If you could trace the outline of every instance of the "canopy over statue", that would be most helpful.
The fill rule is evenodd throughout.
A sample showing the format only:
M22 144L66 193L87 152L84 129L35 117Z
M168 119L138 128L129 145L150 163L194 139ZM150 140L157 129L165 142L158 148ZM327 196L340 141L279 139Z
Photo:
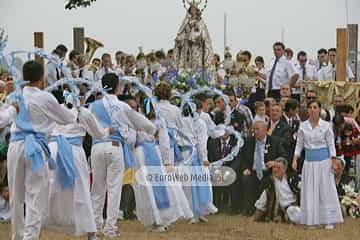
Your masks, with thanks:
M205 23L201 16L207 5L207 0L205 1L205 5L201 10L199 7L203 0L195 1L183 0L184 6L186 8L187 12L186 16L177 34L175 41L175 62L178 69L194 71L210 69L213 58L213 52L212 43L209 32Z

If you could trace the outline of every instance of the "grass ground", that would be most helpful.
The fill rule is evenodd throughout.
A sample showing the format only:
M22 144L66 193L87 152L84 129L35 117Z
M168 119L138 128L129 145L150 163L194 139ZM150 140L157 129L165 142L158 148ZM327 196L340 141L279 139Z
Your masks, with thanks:
M120 222L121 235L119 239L136 240L165 240L169 239L174 240L194 240L198 239L215 240L306 240L353 240L360 239L360 220L355 220L349 218L345 219L345 223L337 226L335 230L331 231L327 230L306 230L304 227L284 224L266 223L255 223L249 218L238 216L230 216L221 214L209 217L209 222L204 224L190 225L185 222L180 222L172 225L167 233L153 233L146 231L142 225L137 221L131 221ZM72 237L45 231L42 236L41 240L75 240L86 239L86 237ZM0 240L10 239L10 224L0 224Z

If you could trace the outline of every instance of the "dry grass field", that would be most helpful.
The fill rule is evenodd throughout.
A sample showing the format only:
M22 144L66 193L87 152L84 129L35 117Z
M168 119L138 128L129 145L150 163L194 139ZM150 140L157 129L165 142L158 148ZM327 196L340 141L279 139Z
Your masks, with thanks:
M332 231L326 230L307 230L300 226L270 223L255 223L249 218L238 216L230 216L221 214L209 217L209 222L204 224L190 225L186 222L182 222L172 225L167 233L155 233L147 232L141 224L137 221L131 221L120 222L121 235L119 239L138 240L193 240L197 239L216 240L307 240L353 240L360 239L360 220L356 220L347 218L344 224L338 225L336 229ZM72 237L45 231L42 235L42 240L75 240L86 239L86 237ZM10 224L0 224L0 239L5 240L10 239Z

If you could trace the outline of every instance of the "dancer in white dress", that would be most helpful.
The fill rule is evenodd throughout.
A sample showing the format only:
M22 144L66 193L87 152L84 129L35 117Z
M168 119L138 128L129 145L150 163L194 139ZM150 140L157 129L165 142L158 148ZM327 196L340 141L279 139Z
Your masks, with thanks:
M217 213L217 209L213 204L213 194L210 179L208 156L207 147L208 133L207 135L208 130L205 122L200 118L201 108L201 104L199 101L197 106L192 103L186 103L183 107L183 114L181 130L190 139L188 140L182 139L182 150L184 161L179 164L184 167L182 168L188 176L202 176L205 174L209 176L208 181L203 181L199 182L196 180L191 182L191 186L183 186L187 198L192 209L194 216L190 223L207 222L206 215ZM191 152L195 150L195 154ZM195 143L195 148L192 147Z
M47 228L64 233L77 235L88 234L88 239L96 239L95 235L96 231L95 219L92 207L90 191L90 171L84 150L82 146L82 142L87 132L93 137L100 139L106 137L109 133L110 129L105 129L100 126L95 117L89 110L81 107L80 109L72 108L71 111L79 122L66 125L57 125L52 134L52 140L49 145L51 153L53 159L56 159L62 152L57 150L62 147L63 142L60 140L65 140L67 144L71 144L72 158L77 174L72 188L64 188L59 180L59 176L55 170L50 176L49 215L47 221ZM68 159L69 155L64 157Z
M297 168L297 162L303 149L305 149L305 160L302 173L301 194L301 199L300 203L301 209L301 224L314 228L320 225L325 225L326 229L333 229L335 224L343 222L343 219L338 198L333 170L332 169L332 162L336 161L336 154L334 136L332 129L331 124L320 119L321 104L317 101L310 101L308 105L309 120L301 123L298 134L298 138L292 166L295 171Z
M173 174L171 172L167 172L166 168L171 165L169 159L170 145L169 138L165 122L160 120L155 120L155 115L150 100L146 99L146 116L156 124L158 131L158 145L154 136L142 131L137 131L137 146L134 152L135 162L135 166L138 171L136 175L135 187L136 209L138 218L145 227L150 228L154 231L162 232L167 230L169 225L180 219L190 219L193 215L182 188L181 183L173 181L169 183L165 182L150 183L143 175L149 173L151 174L158 173L164 176ZM148 167L150 167L150 172L148 172Z

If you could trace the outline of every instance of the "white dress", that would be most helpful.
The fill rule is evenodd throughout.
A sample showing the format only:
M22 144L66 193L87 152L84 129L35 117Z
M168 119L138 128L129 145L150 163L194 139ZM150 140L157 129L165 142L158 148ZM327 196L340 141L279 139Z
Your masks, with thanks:
M301 209L301 224L311 226L325 224L333 224L343 222L343 219L338 198L332 164L331 157L336 155L334 136L332 129L331 124L320 119L318 124L314 129L308 120L302 123L301 123L298 134L298 138L295 152L295 156L299 157L301 153L302 149L314 149L329 148L330 158L320 161L309 161L305 159L302 172L301 195L301 199L300 203Z
M156 105L156 109L161 117L161 118L165 120L167 128L172 129L177 129L181 128L182 125L181 120L181 112L179 108L174 105L173 105L168 101L164 100L160 100ZM175 164L175 157L174 148L172 148L169 153L170 153L170 157L169 160L171 164ZM176 131L174 131L174 135L177 140L178 140L178 135Z
M193 144L197 144L196 145L195 151L198 151L198 155L201 162L208 160L207 143L208 138L207 131L207 127L205 122L198 116L196 120L190 117L183 117L181 121L183 125L181 127L182 132L190 138ZM194 215L198 215L195 217L204 216L215 213L219 210L213 205L213 195L212 190L211 183L210 181L206 184L209 186L210 196L209 202L207 204L200 206L200 210L201 214L196 214L196 210L194 208L194 201L199 198L192 196L192 187L187 186L183 186L183 188ZM189 162L190 155L190 151L186 149L183 153L184 162L181 162L179 165L186 175L190 176L193 174L192 167L191 162L188 166L186 162ZM179 143L183 146L189 146L191 143L183 138ZM202 172L210 176L208 167L203 167ZM205 183L201 183L202 185L201 190L203 190L207 187Z
M138 175L135 179L135 185L134 189L136 202L136 211L138 219L145 227L160 226L167 226L179 219L188 219L192 218L192 212L188 204L180 183L172 183L166 186L170 207L163 209L159 209L156 202L152 186L146 179L142 179L141 185L138 181ZM160 128L159 129L159 146L155 146L156 152L164 164L170 160L165 158L169 156L168 152L170 149L168 133L165 126ZM145 175L147 171L145 159L146 154L141 144L134 151L135 164L136 170L142 169ZM137 142L155 142L154 136L138 130L137 135ZM161 166L163 173L166 170ZM165 156L163 159L161 155ZM145 181L145 185L143 181Z
M75 181L75 185L73 189L62 190L55 171L50 174L49 217L48 215L46 228L56 231L69 234L78 235L89 233L96 232L95 219L92 206L90 191L90 179L89 181L90 172L85 153L82 146L72 145L72 151L78 175ZM101 139L107 135L106 131L102 128L93 115L86 108L81 108L78 118L80 123L65 125L57 125L52 134L54 136L62 135L68 138L79 137L84 138L87 132L92 136ZM53 159L56 159L58 147L57 143L54 141L49 144L51 154ZM77 109L74 108L70 110L74 115L78 114Z

